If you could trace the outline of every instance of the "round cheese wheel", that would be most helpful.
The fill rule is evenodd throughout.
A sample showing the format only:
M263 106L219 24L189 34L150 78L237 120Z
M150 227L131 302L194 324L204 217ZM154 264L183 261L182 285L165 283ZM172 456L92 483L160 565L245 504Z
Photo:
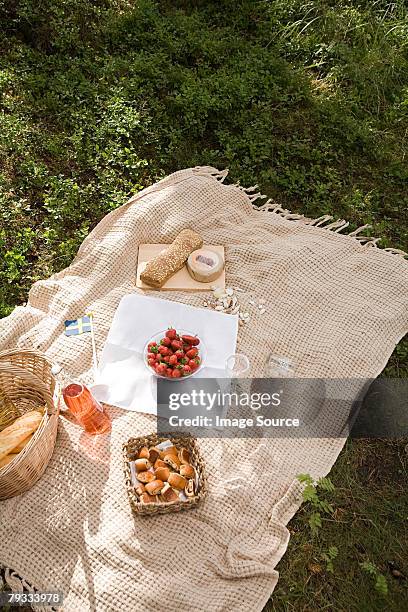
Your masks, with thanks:
M213 281L219 277L224 267L224 261L222 256L218 252L203 248L193 251L189 256L187 262L187 268L192 278L200 282L209 282Z

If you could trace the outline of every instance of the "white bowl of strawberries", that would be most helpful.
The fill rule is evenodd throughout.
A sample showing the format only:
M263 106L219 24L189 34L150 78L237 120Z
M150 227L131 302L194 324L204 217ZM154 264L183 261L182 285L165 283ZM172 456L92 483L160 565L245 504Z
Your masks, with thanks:
M170 327L166 330L155 334L147 343L144 350L144 361L151 372L156 376L170 380L177 380L194 375L201 369L205 356L205 347L201 339L187 330L183 330Z

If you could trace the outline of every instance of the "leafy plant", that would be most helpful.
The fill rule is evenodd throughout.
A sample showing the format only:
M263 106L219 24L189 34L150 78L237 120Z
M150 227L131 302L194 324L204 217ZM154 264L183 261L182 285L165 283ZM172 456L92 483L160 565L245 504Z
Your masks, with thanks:
M371 561L365 561L360 563L360 567L374 578L375 582L374 587L378 593L384 596L388 595L388 584L386 578L379 570Z
M305 485L302 491L303 500L310 503L312 510L309 519L309 524L313 534L316 535L322 526L322 518L321 513L328 514L332 514L334 511L333 506L326 500L321 497L321 492L332 493L335 489L334 485L328 477L324 477L319 479L315 482L313 478L308 474L299 474L297 477L300 482Z
M338 548L335 546L330 546L327 551L327 552L322 553L322 558L326 563L326 568L328 572L333 573L334 573L334 560L337 558L338 554Z

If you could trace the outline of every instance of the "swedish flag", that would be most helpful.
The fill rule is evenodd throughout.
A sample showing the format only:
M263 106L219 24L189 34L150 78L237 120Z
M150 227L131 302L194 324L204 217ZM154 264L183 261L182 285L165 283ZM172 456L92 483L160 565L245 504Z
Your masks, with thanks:
M65 334L68 336L73 335L77 335L88 332L91 332L91 325L92 327L91 318L89 315L85 315L76 320L65 320Z

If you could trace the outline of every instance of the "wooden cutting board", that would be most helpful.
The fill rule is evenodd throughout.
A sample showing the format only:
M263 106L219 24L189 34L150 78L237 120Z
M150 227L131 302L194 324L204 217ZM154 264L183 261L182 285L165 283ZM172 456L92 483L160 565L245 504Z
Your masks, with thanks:
M183 266L183 268L173 275L158 291L208 291L214 286L225 288L225 268L217 279L208 283L204 283L197 281L190 276L186 266ZM149 290L156 290L141 281L140 276L147 263L155 257L169 245L163 244L139 244L136 285L139 288ZM204 247L212 250L220 254L225 259L224 247L219 245L204 245Z

